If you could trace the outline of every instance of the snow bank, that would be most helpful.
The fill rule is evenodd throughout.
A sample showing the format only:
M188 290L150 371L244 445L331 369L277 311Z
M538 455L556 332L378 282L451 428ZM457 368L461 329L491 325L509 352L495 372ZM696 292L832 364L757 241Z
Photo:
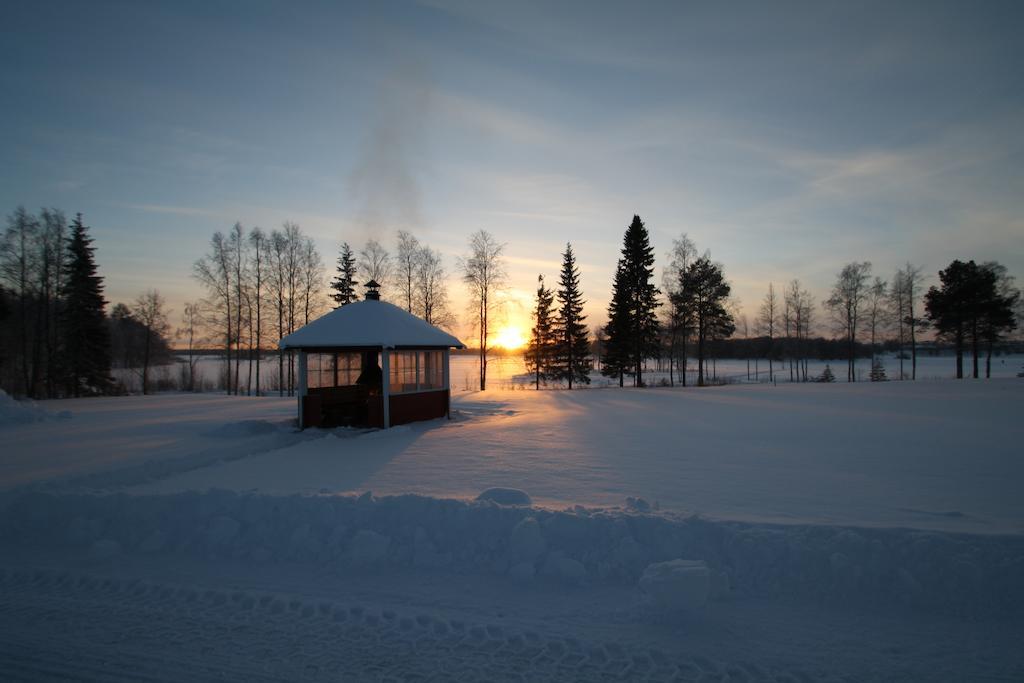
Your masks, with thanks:
M818 601L880 604L902 603L910 608L959 614L1021 614L1024 610L1024 537L972 536L917 531L739 524L601 509L559 511L403 495L394 497L302 496L276 497L213 491L164 496L96 495L56 495L40 491L0 496L0 553L30 546L100 558L123 554L182 555L266 563L307 563L352 570L386 566L413 566L451 573L501 575L518 582L607 583L635 585L646 572L667 579L659 589L650 577L645 586L678 602L684 590L671 584L672 573L648 568L654 563L682 560L704 563L712 585L712 595L810 598ZM702 566L683 563L668 568Z
M480 502L489 501L501 505L526 506L532 505L532 500L528 494L520 489L497 487L493 487L485 490L475 499Z
M703 607L708 601L711 595L712 573L705 562L698 560L679 560L665 562L653 563L646 568L639 581L639 587L654 607L666 611L691 611Z
M45 421L70 419L73 414L69 411L63 411L55 412L47 410L30 400L19 401L10 396L0 388L0 427L11 425L19 425Z

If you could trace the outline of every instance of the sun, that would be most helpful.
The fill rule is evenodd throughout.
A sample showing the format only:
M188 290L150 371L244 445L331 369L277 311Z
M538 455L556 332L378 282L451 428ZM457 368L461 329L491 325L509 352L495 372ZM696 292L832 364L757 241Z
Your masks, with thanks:
M528 341L521 330L517 327L511 326L506 326L497 331L493 338L494 345L509 350L514 350L522 348Z

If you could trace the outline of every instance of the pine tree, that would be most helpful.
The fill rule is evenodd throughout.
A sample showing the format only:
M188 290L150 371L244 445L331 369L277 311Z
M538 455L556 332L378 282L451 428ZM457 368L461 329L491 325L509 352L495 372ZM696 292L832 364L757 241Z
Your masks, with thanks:
M355 287L356 273L355 257L348 243L343 243L337 265L336 274L329 287L334 291L329 296L337 305L335 309L356 301Z
M65 302L63 316L64 351L66 372L65 382L68 393L76 397L86 393L108 393L114 384L110 374L111 362L111 339L104 312L103 278L98 275L94 257L95 249L79 214L74 219L68 245L68 261L66 266L63 297Z
M826 365L826 367L822 373L816 381L822 383L831 383L835 382L835 377L829 365Z
M955 259L947 268L939 272L941 287L931 287L925 297L927 313L934 325L939 339L951 341L954 346L956 361L956 378L963 378L963 357L969 341L973 359L973 378L979 378L979 358L982 345L987 338L995 338L1002 330L1011 331L1016 325L1013 312L1018 297L1015 292L1000 292L998 264L977 264L972 260L966 263Z
M608 309L608 322L604 329L605 338L601 363L601 373L605 376L618 379L620 388L624 385L624 375L630 370L629 351L629 326L628 313L629 307L628 294L624 280L623 260L620 258L614 275L612 296Z
M626 364L636 386L643 386L642 371L644 359L658 355L660 349L658 323L656 312L659 304L657 297L660 291L652 282L654 271L654 254L645 225L638 215L635 215L624 236L621 261L613 295L616 313L623 317L613 329L609 327L609 342L626 353Z
M883 363L880 360L876 359L872 363L872 367L869 376L871 382L887 381L887 377Z
M725 279L721 266L713 262L706 255L693 261L682 275L678 306L684 309L691 311L696 339L698 366L698 385L703 386L705 382L705 354L707 343L712 340L726 338L732 335L735 330L733 319L725 304L731 292L731 287Z
M566 381L571 391L574 382L590 383L589 373L591 365L589 333L585 323L586 317L582 313L584 303L579 286L579 272L570 243L564 253L559 288L556 295L559 305L554 327L555 344L554 365L555 378Z
M538 390L542 380L546 382L551 375L551 364L554 344L553 317L552 308L554 297L553 292L545 286L542 274L538 278L538 285L533 316L533 326L526 356L527 371L534 375L536 389Z

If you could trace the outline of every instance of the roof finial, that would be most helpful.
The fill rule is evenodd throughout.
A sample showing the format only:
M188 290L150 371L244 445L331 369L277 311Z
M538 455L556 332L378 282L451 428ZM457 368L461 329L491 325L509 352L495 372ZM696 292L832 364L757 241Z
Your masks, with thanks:
M367 300L380 301L380 294L379 289L381 285L372 279L364 284L367 290L365 294L365 299Z

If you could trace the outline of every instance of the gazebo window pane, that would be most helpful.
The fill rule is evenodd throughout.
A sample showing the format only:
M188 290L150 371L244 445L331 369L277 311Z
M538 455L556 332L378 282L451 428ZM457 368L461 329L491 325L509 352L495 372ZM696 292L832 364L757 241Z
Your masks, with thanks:
M395 351L390 354L389 362L390 366L389 379L390 393L397 394L417 391L416 360L416 351Z
M419 354L419 361L418 384L420 390L435 390L443 388L443 367L442 369L443 355L441 351L422 351L417 354Z
M320 380L320 354L311 353L307 355L306 371L307 375L306 380L307 388L312 389L321 387Z
M355 385L361 371L362 354L358 352L341 352L337 354L337 386L350 386Z

